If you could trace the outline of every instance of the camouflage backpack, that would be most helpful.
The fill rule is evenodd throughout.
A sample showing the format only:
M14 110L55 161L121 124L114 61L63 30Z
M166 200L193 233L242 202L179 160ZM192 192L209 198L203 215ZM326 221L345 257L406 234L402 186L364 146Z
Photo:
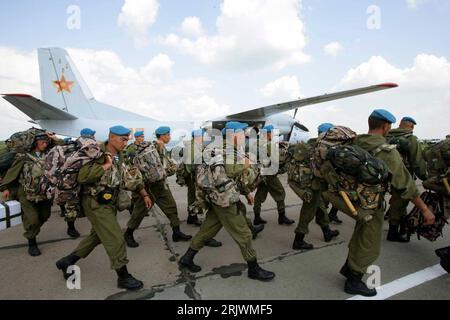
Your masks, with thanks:
M287 167L290 160L289 146L289 142L283 141L279 143L279 169L278 174L283 174L287 172Z
M47 191L49 184L44 174L44 159L33 155L29 153L24 155L25 159L24 165L20 176L19 181L23 188L27 199L32 202L39 202L47 199Z
M351 144L357 135L355 132L348 128L343 126L337 126L332 128L327 132L319 136L318 141L316 147L313 152L311 160L311 164L313 172L316 177L323 178L325 173L323 165L327 158L327 154L330 148L334 146Z
M434 145L428 149L424 153L424 157L426 161L427 165L427 169L429 174L429 178L423 182L424 188L435 191L441 194L448 194L448 192L445 188L443 182L445 178L450 182L450 138L448 138Z
M159 154L154 144L146 142L138 146L136 155L131 162L139 169L142 174L143 178L146 183L152 183L164 180L167 176L166 170L165 170L160 158Z
M299 184L301 189L310 188L311 186L314 175L311 166L311 157L314 150L313 146L303 142L297 144L290 149L291 158L287 166L288 180L293 182Z
M411 144L409 138L413 136L413 134L411 133L403 133L405 134L389 135L388 135L387 139L387 143L392 144L390 145L395 145L397 149L402 157L405 164L406 165L408 166L408 161L409 163L408 157L411 146Z
M389 184L389 170L387 166L383 161L376 158L375 155L384 150L389 151L395 149L395 146L384 144L370 153L356 145L341 145L331 147L328 152L326 161L323 167L324 171L324 177L329 185L329 190L333 192L345 191L352 202L358 203L361 208L367 210L372 210L378 208L384 199L384 193L388 190Z
M36 128L31 128L27 130L15 133L6 141L6 143L8 150L18 153L26 153L32 150L35 139L36 136L40 134L44 134L45 130L40 129Z
M445 174L450 166L450 138L448 138L434 145L428 149L424 153L424 157L427 163L428 169L431 175L440 175Z
M9 149L5 146L0 149L0 178L3 177L14 162L16 156L16 152L11 151L7 150Z
M51 186L48 190L48 198L53 198L58 205L63 205L68 204L73 205L79 203L79 197L81 189L77 181L79 170L86 164L92 161L100 158L103 154L99 145L94 139L86 138L80 138L69 144L52 148L45 158L44 173Z
M196 166L196 186L200 189L207 200L216 205L222 207L228 207L233 204L239 202L240 193L239 193L236 182L226 174L225 161L223 157L223 150L216 148L211 150L212 158L200 165Z
M447 219L444 213L444 208L443 197L436 193L429 191L425 191L427 192L422 193L421 198L430 209L434 212L435 216L435 223L432 225L425 225L423 217L420 210L416 207L413 208L406 218L407 223L408 237L409 237L413 234L417 234L419 241L421 236L430 241L436 241L438 238L443 236L442 230L447 223Z

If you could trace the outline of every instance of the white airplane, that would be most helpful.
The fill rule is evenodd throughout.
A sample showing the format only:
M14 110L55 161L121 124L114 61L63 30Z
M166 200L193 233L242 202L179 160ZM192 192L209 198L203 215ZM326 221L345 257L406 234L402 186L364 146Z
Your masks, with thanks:
M307 136L308 129L298 122L296 118L282 113L284 112L315 104L398 87L393 83L387 83L287 102L241 112L200 123L193 121L181 121L163 122L99 102L95 99L66 50L59 48L39 48L38 53L42 101L27 94L5 94L1 96L31 118L30 122L63 136L78 137L82 128L91 128L97 132L96 137L100 140L106 140L110 126L120 124L130 128L133 132L142 130L148 134L152 135L157 127L164 125L172 127L172 146L176 145L192 131L200 126L207 129L215 128L221 130L228 121L238 121L245 122L252 126L260 128L265 125L271 124L278 128L283 139L290 142L304 140Z

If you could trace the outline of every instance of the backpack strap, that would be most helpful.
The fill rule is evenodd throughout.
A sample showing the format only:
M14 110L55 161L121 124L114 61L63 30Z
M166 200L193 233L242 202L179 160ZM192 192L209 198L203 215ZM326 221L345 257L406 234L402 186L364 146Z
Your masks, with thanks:
M393 145L385 143L376 148L370 152L373 156L375 156L382 151L385 151L390 152L395 149L396 149L396 145Z

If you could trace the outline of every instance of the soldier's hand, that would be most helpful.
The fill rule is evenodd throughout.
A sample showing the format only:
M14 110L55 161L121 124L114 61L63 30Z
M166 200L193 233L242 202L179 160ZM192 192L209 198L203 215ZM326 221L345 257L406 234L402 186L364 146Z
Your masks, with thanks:
M56 136L55 133L46 131L45 133L48 137L50 140L56 140Z
M431 210L427 208L427 209L422 212L422 214L424 218L425 225L433 225L435 222L435 216Z
M151 209L153 207L153 203L150 197L151 196L145 195L143 199L147 209Z
M249 194L245 196L247 197L246 198L249 205L253 205L254 203L254 199L253 195Z
M156 140L157 145L160 151L161 150L164 148L164 143L160 140Z
M102 166L105 171L111 168L113 164L112 157L110 154L105 154L105 162Z
M7 201L8 200L10 196L10 191L8 190L3 191L3 195L2 193L3 200Z

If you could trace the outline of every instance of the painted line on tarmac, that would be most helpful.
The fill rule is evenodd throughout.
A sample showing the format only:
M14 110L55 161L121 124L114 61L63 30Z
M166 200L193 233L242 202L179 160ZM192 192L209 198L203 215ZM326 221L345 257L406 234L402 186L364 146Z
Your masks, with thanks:
M377 289L378 294L373 297L364 297L359 295L352 297L346 300L384 300L425 283L440 277L448 273L438 264L437 264L401 278L393 281L382 286Z

